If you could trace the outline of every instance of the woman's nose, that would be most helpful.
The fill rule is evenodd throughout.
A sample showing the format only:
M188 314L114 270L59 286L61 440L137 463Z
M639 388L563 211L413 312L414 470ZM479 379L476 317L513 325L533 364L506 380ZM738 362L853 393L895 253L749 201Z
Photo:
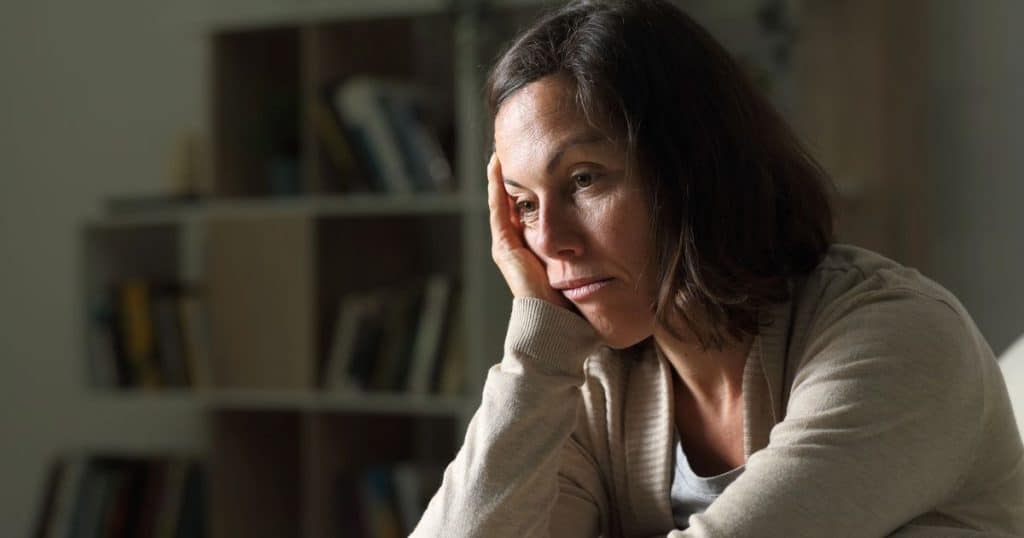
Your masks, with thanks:
M549 259L566 259L578 256L583 253L583 235L578 222L569 211L549 205L546 209L541 207L538 221L537 232L537 253Z

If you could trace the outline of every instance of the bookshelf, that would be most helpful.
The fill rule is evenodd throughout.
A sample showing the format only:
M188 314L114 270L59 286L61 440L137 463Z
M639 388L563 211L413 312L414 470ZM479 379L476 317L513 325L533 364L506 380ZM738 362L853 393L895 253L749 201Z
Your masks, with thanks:
M211 174L201 176L188 200L114 204L81 226L80 246L85 378L98 400L121 406L183 406L202 417L207 428L198 444L207 474L203 528L211 537L355 535L357 525L375 526L355 507L374 495L368 479L416 475L420 497L436 490L443 467L456 452L478 401L486 369L499 359L511 302L505 284L491 262L484 174L489 135L480 92L486 69L502 45L542 9L539 2L455 3L407 0L372 3L233 1L216 2L207 17ZM398 388L338 388L327 382L343 299L363 291L415 282L426 274L450 277L456 322L445 325L446 342L437 354L438 364L457 355L455 390L411 392ZM364 158L350 169L323 124L323 104L335 106L343 82L358 76L412 82L424 94L420 119L453 171L450 179L434 188L396 189ZM149 335L126 340L123 334L97 335L97 322L136 332L146 316L113 314L162 299L181 315L179 360L169 367L162 358L175 352L144 353L165 345L155 313ZM717 14L722 27L749 34L750 10ZM407 532L411 513L407 505L389 518ZM140 354L125 365L110 357L133 354Z
M326 536L357 532L357 526L407 531L416 510L407 501L375 524L359 506L374 496L371 485L385 478L423 498L438 487L443 466L453 457L479 398L484 369L499 358L510 301L500 276L491 266L483 179L485 138L480 97L485 60L497 45L483 39L481 12L437 3L381 4L380 9L318 6L311 2L282 8L282 3L240 10L229 17L211 16L208 29L210 172L186 200L117 200L81 226L80 247L85 381L96 399L123 406L183 406L202 417L207 430L199 444L206 474L205 531L212 536ZM351 387L332 386L324 376L333 357L338 319L346 296L416 282L428 274L448 278L450 303L434 371L451 356L451 380L442 394L437 372L431 376L428 389L410 393L398 385ZM380 173L363 162L353 170L343 170L315 109L327 103L341 117L337 97L344 82L358 76L408 83L423 93L418 120L436 139L436 148L449 164L452 178L434 188L399 190L364 177ZM178 352L168 350L157 302L179 313ZM91 451L98 462L107 452Z

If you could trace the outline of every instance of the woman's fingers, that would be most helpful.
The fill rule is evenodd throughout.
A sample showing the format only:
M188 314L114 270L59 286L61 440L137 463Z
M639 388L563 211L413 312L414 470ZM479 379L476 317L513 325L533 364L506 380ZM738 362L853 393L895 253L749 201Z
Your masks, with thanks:
M501 182L500 171L500 165L497 159L496 153L492 153L487 167L488 185L488 201L492 231L501 223L497 220L502 218L503 216L507 218L507 203L503 196L505 193Z
M496 154L492 153L488 168L488 203L490 214L490 224L492 235L492 249L496 255L501 251L506 251L521 246L517 230L513 226L510 216L512 211L509 197L503 183L500 166Z
M505 279L514 297L537 297L567 308L573 308L568 300L549 286L544 266L540 260L526 245L522 235L514 200L509 196L505 188L500 166L496 154L492 154L488 167L488 204L490 212L489 217L492 236L492 257Z

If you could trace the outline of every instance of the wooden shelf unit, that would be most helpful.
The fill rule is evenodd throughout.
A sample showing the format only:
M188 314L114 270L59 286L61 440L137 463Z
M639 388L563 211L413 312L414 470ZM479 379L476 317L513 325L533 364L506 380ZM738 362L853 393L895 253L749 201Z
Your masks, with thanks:
M207 428L204 457L209 474L208 529L212 536L333 536L345 531L349 515L340 504L338 483L372 466L405 463L423 467L435 490L444 466L454 455L477 405L485 369L499 359L511 302L503 281L491 262L483 172L486 141L480 90L486 59L494 56L502 37L481 30L486 23L477 9L425 5L386 12L312 16L313 11L281 13L215 24L209 29L213 174L196 201L118 208L84 222L81 243L83 303L103 294L126 278L185 282L199 291L207 338L203 380L189 387L111 387L96 383L96 375L86 377L98 400L146 409L163 404L200 415ZM319 381L330 350L340 297L348 293L414 280L433 273L447 274L457 286L455 297L463 326L456 336L462 357L462 390L448 395L324 389ZM433 96L426 118L454 168L454 192L402 194L345 192L310 119L310 103L331 85L353 74L413 80ZM505 39L516 29L504 20ZM527 7L513 10L524 18Z

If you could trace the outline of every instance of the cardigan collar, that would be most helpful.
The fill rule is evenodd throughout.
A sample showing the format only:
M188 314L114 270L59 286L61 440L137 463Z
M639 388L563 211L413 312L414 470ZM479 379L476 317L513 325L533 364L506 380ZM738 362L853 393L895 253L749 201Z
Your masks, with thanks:
M654 535L673 525L669 494L673 472L674 428L673 369L654 344L648 345L641 356L629 369L625 423L626 469L627 487L636 535ZM784 389L785 366L789 342L791 311L795 301L791 300L768 308L768 323L756 338L744 368L742 384L744 413L744 449L746 457L767 446L771 429L783 418L786 395Z
M770 324L764 327L755 340L753 352L748 359L743 372L743 386L745 455L748 459L753 453L768 446L771 429L784 418L788 392L785 380L792 321L792 310L795 300L773 306L768 311Z

